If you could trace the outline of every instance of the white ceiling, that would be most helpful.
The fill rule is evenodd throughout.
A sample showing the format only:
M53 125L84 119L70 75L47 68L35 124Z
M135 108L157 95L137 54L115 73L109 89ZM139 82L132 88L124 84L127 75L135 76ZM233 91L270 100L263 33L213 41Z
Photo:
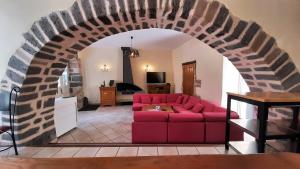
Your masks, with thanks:
M96 42L91 45L90 47L98 48L117 47L117 48L124 47L130 47L130 37L132 36L134 37L133 42L133 48L141 49L154 50L172 50L180 46L186 42L192 39L192 37L183 33L172 30L170 30L151 28L153 29L149 29L137 30L121 33L107 37Z

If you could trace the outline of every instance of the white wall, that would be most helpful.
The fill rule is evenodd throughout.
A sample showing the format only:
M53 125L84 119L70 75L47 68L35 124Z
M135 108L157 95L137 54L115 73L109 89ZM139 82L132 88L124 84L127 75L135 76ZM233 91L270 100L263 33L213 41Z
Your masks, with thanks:
M90 103L99 104L100 93L99 92L99 87L105 79L107 85L109 82L109 80L114 80L117 82L123 82L123 56L121 48L98 48L88 47L79 53L83 74L83 81L84 95L88 98ZM171 51L162 51L140 50L140 57L131 60L132 66L133 75L134 83L138 86L145 90L146 90L146 86L145 81L146 78L145 65L151 65L151 71L159 71L166 72L166 81L173 84L172 54ZM109 65L112 69L108 72L102 72L98 67L105 64Z
M121 49L115 48L94 48L88 47L79 53L79 57L81 61L81 63L83 74L83 82L84 96L88 98L90 103L95 104L99 104L100 93L99 90L100 85L103 84L104 79L107 86L110 80L114 80L117 81L122 82L123 78L123 62L122 53ZM111 67L110 71L106 72L101 71L100 68L102 65L106 64Z
M1 80L6 70L8 61L10 57L15 51L15 50L21 46L24 41L22 34L29 30L34 21L39 19L39 18L47 15L54 11L65 9L71 6L74 0L0 0L0 19L1 23L0 30L0 78Z
M196 88L196 95L220 105L222 97L222 74L223 60L223 56L216 51L212 49L205 44L196 39L192 39L181 46L173 50L173 66L174 74L175 92L182 92L182 63L188 62L196 60L196 75L197 79L202 81L201 88Z
M140 54L141 57L133 59L131 59L133 75L134 83L146 91L147 86L146 85L146 74L145 67L146 65L150 65L150 72L166 72L166 83L171 83L171 86L174 82L173 80L172 57L172 53L171 51L157 50L154 51L150 50L139 50Z

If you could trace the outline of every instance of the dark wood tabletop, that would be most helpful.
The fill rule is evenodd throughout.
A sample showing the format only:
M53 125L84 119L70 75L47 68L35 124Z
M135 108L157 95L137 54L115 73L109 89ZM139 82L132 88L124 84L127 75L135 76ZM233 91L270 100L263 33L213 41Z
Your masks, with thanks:
M300 93L281 92L250 92L242 94L232 93L228 92L228 95L234 96L238 97L252 100L256 101L265 102L300 102Z
M271 154L249 155L245 156L235 155L213 155L191 156L156 157L132 157L110 158L76 158L54 159L33 159L11 158L0 158L0 169L300 169L300 154L282 153L280 154Z

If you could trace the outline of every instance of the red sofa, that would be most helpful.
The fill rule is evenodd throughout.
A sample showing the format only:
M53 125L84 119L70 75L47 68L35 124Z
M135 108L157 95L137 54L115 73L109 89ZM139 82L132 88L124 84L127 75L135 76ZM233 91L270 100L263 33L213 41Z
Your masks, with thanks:
M225 139L225 129L226 109L215 105L205 100L200 99L194 96L190 96L182 94L135 94L133 97L134 122L132 124L132 142L135 143L224 143ZM175 113L171 112L165 112L155 111L151 112L147 111L142 111L143 106L147 105L168 105L172 106ZM231 140L237 141L239 140L243 140L243 131L232 124L231 129ZM237 113L233 112L231 114L231 118L238 119L239 117Z

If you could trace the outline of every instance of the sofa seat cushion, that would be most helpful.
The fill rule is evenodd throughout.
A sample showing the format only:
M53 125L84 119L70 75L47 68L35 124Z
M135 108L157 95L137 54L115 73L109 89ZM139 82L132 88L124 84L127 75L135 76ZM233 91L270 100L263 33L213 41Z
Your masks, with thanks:
M167 122L168 120L169 114L168 112L154 111L137 111L135 112L134 113L134 121L137 122Z
M204 112L203 115L204 115L205 121L210 122L226 122L226 112ZM231 112L231 119L239 119L239 117L237 113L233 112Z
M169 121L172 122L203 122L204 120L204 118L202 114L197 113L193 113L189 111L184 111L186 112L178 113L170 113L169 116Z

